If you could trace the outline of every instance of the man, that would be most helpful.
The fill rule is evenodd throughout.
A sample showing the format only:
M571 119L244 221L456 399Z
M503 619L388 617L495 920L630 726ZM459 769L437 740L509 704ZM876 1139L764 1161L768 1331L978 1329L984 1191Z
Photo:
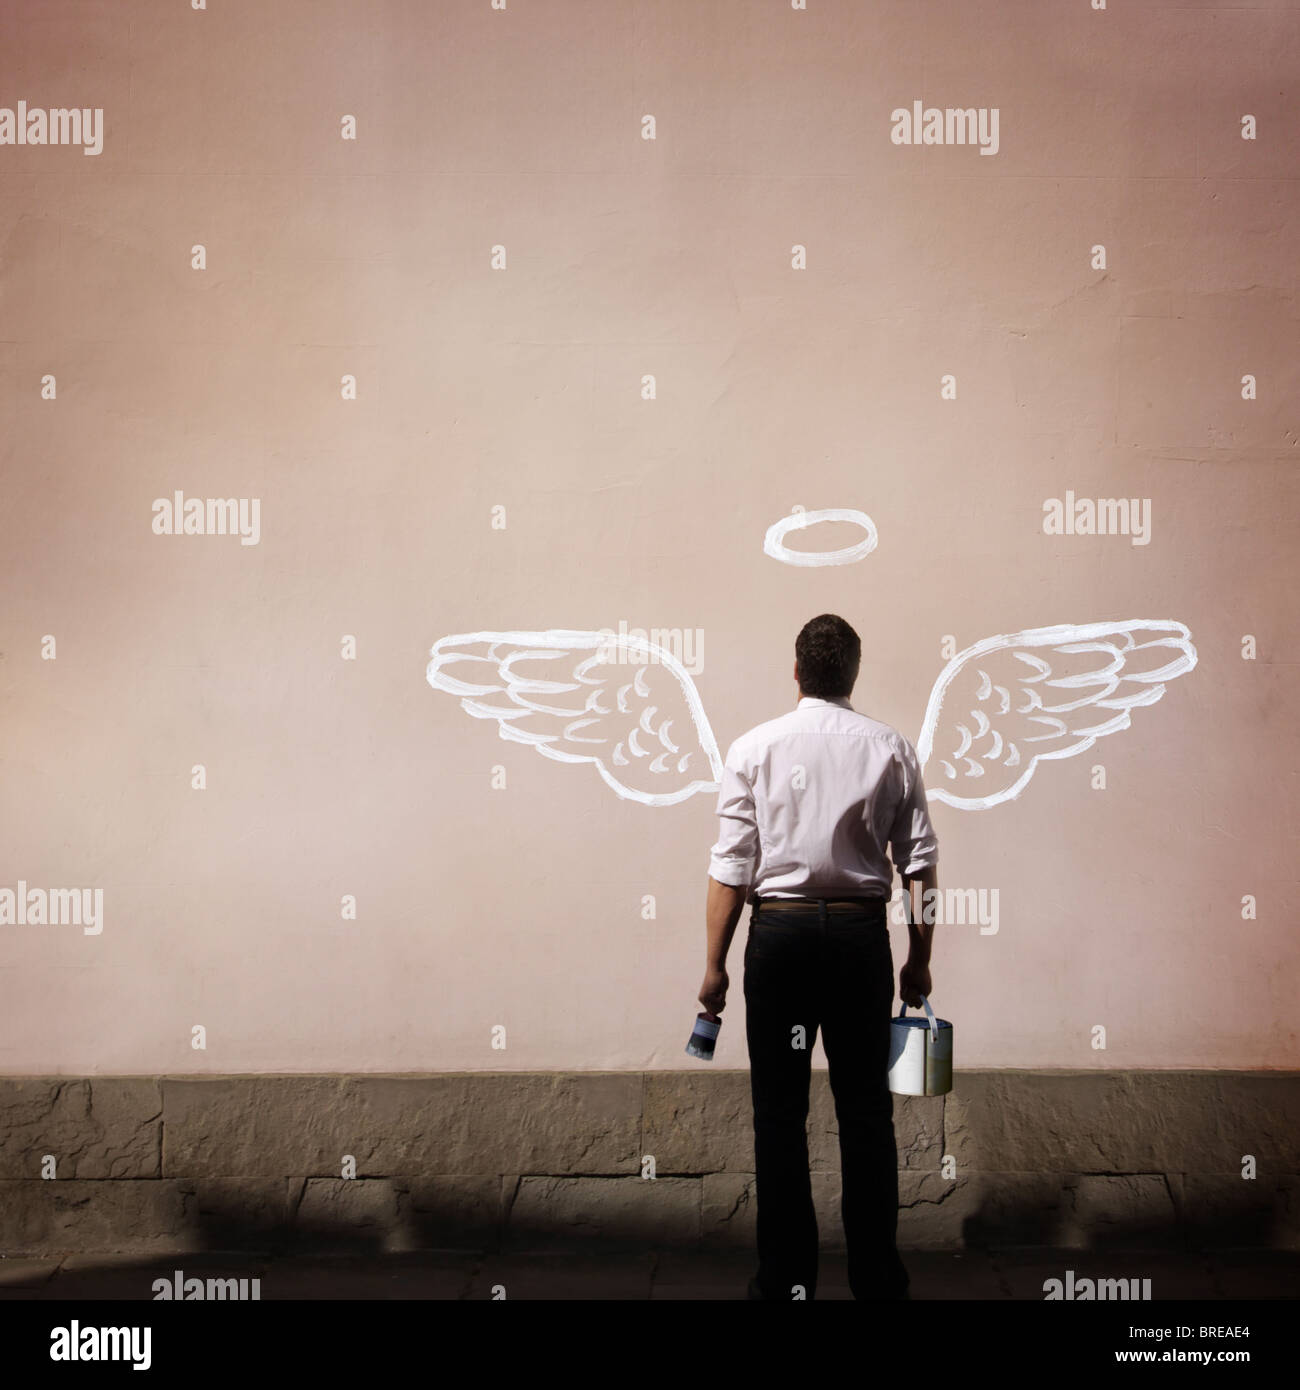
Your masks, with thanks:
M898 1193L896 1146L887 1078L894 972L885 910L894 882L887 845L912 901L911 922L924 924L924 894L936 888L937 846L915 749L896 729L854 711L848 700L860 668L861 640L840 616L821 615L805 625L794 644L798 708L737 738L728 751L717 806L722 829L711 854L707 902L708 967L699 998L707 1010L718 1014L727 1000L726 954L747 897L754 904L745 953L744 988L754 1121L759 1269L748 1290L752 1299L814 1298L819 1250L806 1140L812 1046L821 1027L839 1128L843 1218L851 1290L858 1299L908 1297L908 1275L896 1248ZM909 955L899 974L899 996L913 1008L930 992L931 925L909 925Z

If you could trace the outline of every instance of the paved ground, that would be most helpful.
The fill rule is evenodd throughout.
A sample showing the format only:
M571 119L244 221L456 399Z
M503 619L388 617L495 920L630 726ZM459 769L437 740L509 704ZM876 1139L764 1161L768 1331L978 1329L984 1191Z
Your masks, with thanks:
M154 1281L181 1270L186 1278L259 1278L261 1299L489 1299L499 1284L510 1299L718 1300L743 1298L753 1259L745 1253L643 1252L555 1252L490 1254L453 1252L327 1256L265 1256L186 1252L151 1256L68 1256L62 1259L0 1258L0 1299L152 1299ZM914 1299L1043 1300L1045 1279L1076 1278L1151 1278L1153 1299L1271 1299L1300 1297L1300 1252L1108 1253L1032 1248L947 1253L906 1252ZM819 1298L849 1299L843 1257L823 1255Z

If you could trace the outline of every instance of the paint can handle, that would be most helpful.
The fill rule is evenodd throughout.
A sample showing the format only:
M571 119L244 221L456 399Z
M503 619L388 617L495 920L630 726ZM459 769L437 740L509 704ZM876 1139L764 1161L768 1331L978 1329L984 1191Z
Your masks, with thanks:
M932 1041L937 1042L938 1034L938 1027L936 1017L926 996L922 996L922 1003L924 1011L929 1021L929 1025ZM904 1017L907 1007L906 1002L901 1002L898 1018Z

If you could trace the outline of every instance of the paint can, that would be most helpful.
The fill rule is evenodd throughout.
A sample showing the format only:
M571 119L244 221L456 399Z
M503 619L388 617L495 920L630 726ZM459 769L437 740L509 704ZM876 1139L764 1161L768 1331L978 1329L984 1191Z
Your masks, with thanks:
M687 1054L707 1061L713 1060L716 1039L720 1028L721 1021L720 1016L702 1012L697 1015L691 1036L685 1050Z
M888 1081L890 1091L896 1094L917 1096L946 1094L952 1090L952 1064L953 1028L950 1022L936 1018L927 998L921 996L925 1017L905 1017L907 1005L902 1005L898 1016L891 1021L891 1030Z

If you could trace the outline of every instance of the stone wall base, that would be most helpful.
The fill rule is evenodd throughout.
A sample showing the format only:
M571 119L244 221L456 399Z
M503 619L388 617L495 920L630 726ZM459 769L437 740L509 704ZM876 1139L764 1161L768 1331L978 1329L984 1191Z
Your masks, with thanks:
M381 1252L434 1249L538 1249L578 1245L728 1248L753 1245L755 1206L748 1072L701 1069L673 1072L0 1079L0 1253L8 1255L196 1250ZM1087 1249L1300 1248L1300 1074L1276 1072L987 1072L962 1072L947 1098L895 1098L900 1177L899 1245L912 1249L1026 1246ZM841 1247L836 1119L825 1072L814 1072L809 1126L810 1161L823 1245Z

